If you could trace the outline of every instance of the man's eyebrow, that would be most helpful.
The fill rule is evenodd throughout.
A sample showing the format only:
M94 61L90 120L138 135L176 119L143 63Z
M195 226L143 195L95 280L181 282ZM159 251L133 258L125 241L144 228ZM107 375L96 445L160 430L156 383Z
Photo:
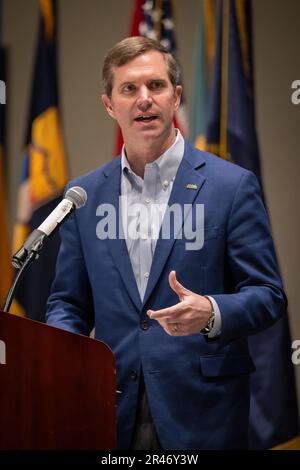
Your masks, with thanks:
M167 83L167 80L163 78L152 78L148 80L148 82L152 82L154 81L158 82Z
M149 78L146 83L150 83L151 82L156 81L164 83L168 82L167 81L165 78L155 77L151 77L153 78ZM121 87L128 84L136 84L137 82L137 81L133 79L134 80L127 80L123 82L119 85Z
M122 86L128 84L135 84L136 83L135 80L127 80L123 82L119 85Z
M155 77L151 78L150 78L146 81L146 85L151 85L151 83L156 82L160 83L164 85L167 84L167 80L163 78ZM137 81L133 79L134 80L127 80L119 84L118 88L120 90L126 86L130 85L137 86Z

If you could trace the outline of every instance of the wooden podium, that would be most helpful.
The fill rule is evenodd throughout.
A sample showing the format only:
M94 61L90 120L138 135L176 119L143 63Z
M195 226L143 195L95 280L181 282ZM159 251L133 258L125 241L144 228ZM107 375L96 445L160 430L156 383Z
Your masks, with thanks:
M102 342L45 325L31 320L0 312L0 450L23 449L35 450L39 449L52 450L100 450L116 448L116 380L115 359L109 347Z

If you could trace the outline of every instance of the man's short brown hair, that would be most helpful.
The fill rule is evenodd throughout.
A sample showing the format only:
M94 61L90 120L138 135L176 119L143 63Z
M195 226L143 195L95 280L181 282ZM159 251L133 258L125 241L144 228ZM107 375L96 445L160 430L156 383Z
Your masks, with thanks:
M122 66L129 62L138 56L150 51L155 50L161 52L164 56L166 63L168 75L171 82L174 88L178 85L180 78L180 70L178 62L175 59L164 46L157 41L149 38L138 36L129 37L117 43L113 48L109 50L104 60L102 72L102 76L104 84L104 90L105 94L111 97L113 82L113 68Z

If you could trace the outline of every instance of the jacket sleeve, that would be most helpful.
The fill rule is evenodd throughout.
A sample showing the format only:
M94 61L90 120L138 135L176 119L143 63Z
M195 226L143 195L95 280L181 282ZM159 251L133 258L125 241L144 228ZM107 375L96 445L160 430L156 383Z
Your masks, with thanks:
M222 318L222 338L226 341L256 333L271 325L281 317L286 310L286 297L284 293L277 263L267 214L262 199L258 182L254 174L246 171L241 178L234 196L227 228L227 261L234 285L234 293L213 295L220 309Z
M94 313L91 288L82 250L79 231L78 230L75 213L60 227L61 244L58 256L56 268L56 276L52 286L51 293L47 305L46 320L47 324L73 332L88 335L94 326Z

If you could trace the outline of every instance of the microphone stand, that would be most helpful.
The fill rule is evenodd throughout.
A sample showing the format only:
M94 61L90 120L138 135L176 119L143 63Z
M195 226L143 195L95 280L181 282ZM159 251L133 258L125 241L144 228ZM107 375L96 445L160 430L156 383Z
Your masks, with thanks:
M26 259L19 270L9 291L3 310L3 312L8 313L15 294L15 292L21 279L23 275L27 269L36 258L38 258L38 254L34 251L30 251Z

